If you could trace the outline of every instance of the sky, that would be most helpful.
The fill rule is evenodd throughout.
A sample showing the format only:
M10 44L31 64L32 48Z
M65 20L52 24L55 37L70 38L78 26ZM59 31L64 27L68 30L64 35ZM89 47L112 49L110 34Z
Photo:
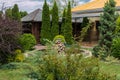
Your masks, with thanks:
M34 11L34 10L40 8L41 10L44 2L44 0L0 0L0 11L2 9L2 5L4 2L4 7L8 7L6 8L11 7L13 7L14 4L18 4L20 11L27 11L28 13ZM80 0L79 3L80 4L86 3L87 2L91 0ZM49 2L48 3L49 5Z

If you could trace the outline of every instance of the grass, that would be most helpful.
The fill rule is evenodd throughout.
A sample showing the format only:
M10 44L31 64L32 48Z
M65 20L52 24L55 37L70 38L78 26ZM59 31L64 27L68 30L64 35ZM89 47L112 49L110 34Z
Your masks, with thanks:
M37 70L38 69L37 66L37 62L38 56L39 58L41 54L44 54L44 52L40 51L31 51L33 52L28 52L28 53L30 56L23 62L17 63L19 62L15 63L12 64L15 64L17 67L15 69L1 68L0 71L0 80L31 80L30 76L29 78L28 75L28 74ZM100 64L100 70L107 73L113 74L117 74L117 76L118 80L120 80L120 64L116 63L106 63L101 61ZM36 55L31 55L34 53Z
M37 68L36 64L37 66L36 62L37 60L37 56L38 57L44 52L36 51L32 51L30 52L27 52L30 56L27 58L26 59L24 62L15 62L9 63L14 65L16 66L9 66L9 64L5 65L3 65L3 68L1 65L0 72L0 80L32 80L29 76L30 73L34 72ZM35 53L33 54L37 54L35 55L31 55L34 53L30 53L33 52Z
M100 62L100 65L101 71L112 74L116 74L117 75L117 79L120 80L120 62L119 64L117 63L110 63Z

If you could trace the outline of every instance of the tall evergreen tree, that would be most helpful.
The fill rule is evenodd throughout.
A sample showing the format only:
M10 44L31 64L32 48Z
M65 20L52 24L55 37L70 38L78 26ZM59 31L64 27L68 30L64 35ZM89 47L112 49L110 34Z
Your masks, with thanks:
M20 18L21 18L27 15L28 13L25 11L20 11Z
M89 22L89 19L86 17L84 17L83 20L82 25L81 23L82 28L87 26Z
M60 31L60 34L64 36L64 32L66 23L66 9L64 9L62 19L62 23Z
M56 1L55 1L53 6L52 13L52 24L51 31L52 37L51 36L52 41L53 39L56 35L59 35L59 26L58 19L59 21L58 11L58 7L56 3Z
M120 15L117 19L116 23L116 27L115 31L116 37L120 37Z
M16 3L12 9L12 16L14 20L20 20L20 16L19 9L17 4Z
M104 49L104 56L108 56L111 52L110 50L111 50L112 41L115 36L114 32L116 27L116 22L117 16L115 12L115 6L116 4L114 0L110 0L106 3L105 4L105 5L103 9L104 9L103 13L100 18L100 22L101 26L99 27L100 37L99 43L98 47L94 48L95 53L99 54L98 53L100 49L101 51L101 47L103 49L102 52Z
M12 9L10 8L5 11L6 17L13 19L12 18Z
M2 16L3 12L1 10L0 12L0 18L2 18Z
M43 39L46 39L51 40L51 36L50 25L50 16L49 11L50 13L49 8L49 7L46 1L46 0L45 1L43 7L42 16L42 20L41 33L41 42L44 43Z
M66 23L64 31L64 36L66 40L67 44L72 44L73 43L73 39L72 30L73 32L72 28L72 24L71 11L71 5L69 1L68 6L68 7L66 15Z

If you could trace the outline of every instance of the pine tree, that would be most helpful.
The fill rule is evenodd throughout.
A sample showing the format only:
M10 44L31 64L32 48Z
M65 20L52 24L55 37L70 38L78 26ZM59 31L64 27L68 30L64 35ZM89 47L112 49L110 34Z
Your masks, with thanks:
M103 9L104 9L104 11L102 15L100 17L100 22L101 26L99 27L100 37L99 43L98 47L96 47L94 48L94 52L97 53L98 56L99 49L100 51L102 47L103 50L101 50L105 52L103 52L104 56L108 56L111 52L110 50L111 50L112 41L115 36L114 32L116 27L116 22L117 16L115 12L115 4L116 4L114 0L109 0L105 5Z
M42 16L42 20L41 33L41 43L45 44L44 43L44 39L46 39L51 40L51 36L50 25L50 16L49 11L50 13L49 8L49 7L46 1L46 0L45 1L43 7Z
M71 11L71 5L69 1L68 6L68 7L66 15L66 23L64 31L64 36L67 43L68 44L72 44L73 42L72 28L72 24Z
M12 9L12 18L15 20L20 20L20 16L19 9L17 4L16 3Z
M64 9L62 19L62 23L61 27L60 34L64 36L64 31L66 23L66 9Z
M51 31L52 37L51 36L52 41L53 39L56 35L59 35L59 26L58 19L59 21L58 12L58 7L55 1L53 6L52 13L52 24Z

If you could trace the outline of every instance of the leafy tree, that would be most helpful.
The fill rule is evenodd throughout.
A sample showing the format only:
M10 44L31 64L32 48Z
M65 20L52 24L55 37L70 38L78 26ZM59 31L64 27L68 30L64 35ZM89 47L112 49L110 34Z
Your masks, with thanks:
M42 20L41 33L41 42L44 44L45 43L44 40L45 39L51 40L51 36L50 25L50 16L49 11L50 13L49 8L49 7L46 1L46 0L45 1L43 7L42 16Z
M60 34L64 36L64 31L66 23L66 9L64 9L62 19L62 23L61 27Z
M66 23L64 31L64 36L67 43L68 44L72 44L73 42L72 28L72 24L71 13L71 5L69 1L67 12L66 15Z
M51 39L53 40L54 37L59 34L59 26L58 19L59 21L58 12L58 8L56 2L54 2L54 5L52 11L52 23L51 32L52 36Z
M7 18L4 19L0 18L0 63L4 63L8 62L8 59L11 55L11 57L14 56L14 52L15 50L20 48L19 44L18 43L18 37L21 33L22 29L21 30L22 26L21 28L21 23L15 20L12 20L11 18L11 20Z
M12 19L12 9L10 8L5 11L6 17L8 17Z
M101 26L99 28L100 36L99 45L98 46L94 48L94 53L97 53L98 56L100 50L101 50L102 47L103 51L102 49L103 53L103 55L104 57L109 55L111 53L111 49L112 41L115 36L114 32L116 27L116 23L117 15L115 13L115 4L116 4L114 0L110 0L106 3L105 4L105 5L103 9L104 9L103 13L100 18L100 22Z
M14 20L20 20L20 16L19 9L17 4L16 3L12 9L12 16Z
M25 11L20 11L20 16L21 18L27 15L28 13Z

